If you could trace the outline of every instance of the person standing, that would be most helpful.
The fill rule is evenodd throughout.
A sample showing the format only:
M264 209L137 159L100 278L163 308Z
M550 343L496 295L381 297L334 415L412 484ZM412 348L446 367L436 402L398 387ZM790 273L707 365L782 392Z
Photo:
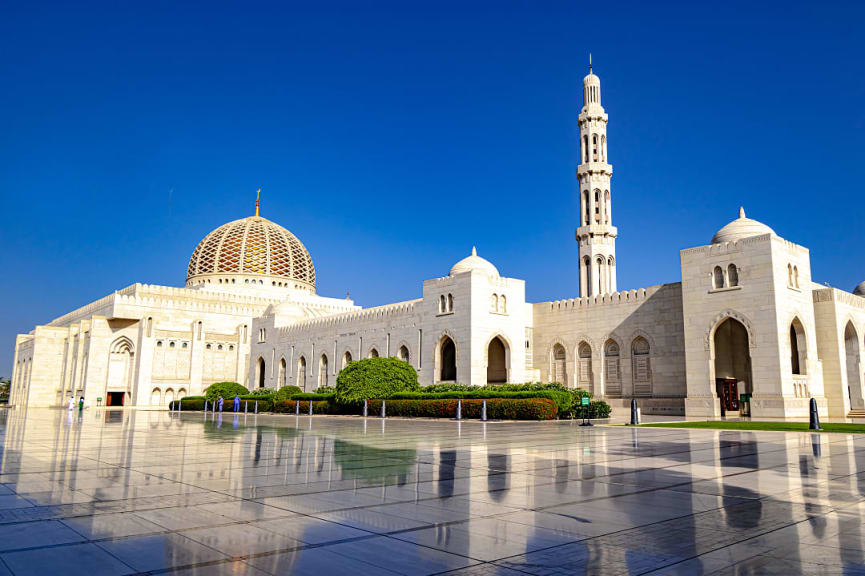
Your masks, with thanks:
M234 409L235 413L239 412L240 404L240 400L238 395L236 394L233 401Z
M80 414L83 410L84 406L84 398L82 395L79 400L78 409L79 407L79 412Z
M75 406L75 402L74 395L70 395L68 405L68 411L73 411Z
M219 412L223 412L223 406L224 400L222 396L220 395L218 399L218 406Z

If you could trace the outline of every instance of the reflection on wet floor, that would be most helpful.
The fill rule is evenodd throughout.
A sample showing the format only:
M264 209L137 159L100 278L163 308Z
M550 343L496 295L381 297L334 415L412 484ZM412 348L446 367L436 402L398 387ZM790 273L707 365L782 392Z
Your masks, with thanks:
M89 410L82 415L54 410L0 411L3 440L0 467L0 574L127 574L150 573L209 574L436 574L865 574L865 437L792 433L610 427L582 428L571 422L526 423L343 418Z

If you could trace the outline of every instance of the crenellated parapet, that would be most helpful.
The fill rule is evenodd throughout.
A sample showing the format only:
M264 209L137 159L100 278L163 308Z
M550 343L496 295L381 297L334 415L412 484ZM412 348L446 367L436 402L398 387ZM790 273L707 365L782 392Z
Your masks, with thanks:
M283 327L277 328L281 335L292 335L306 330L325 327L337 327L356 322L390 318L394 319L412 315L421 309L416 307L423 299L414 300L338 314L317 318L305 320Z
M646 300L661 290L673 287L680 287L681 283L672 283L631 290L623 291L588 297L554 301L545 303L535 304L546 307L551 311L567 311L602 307L637 304Z

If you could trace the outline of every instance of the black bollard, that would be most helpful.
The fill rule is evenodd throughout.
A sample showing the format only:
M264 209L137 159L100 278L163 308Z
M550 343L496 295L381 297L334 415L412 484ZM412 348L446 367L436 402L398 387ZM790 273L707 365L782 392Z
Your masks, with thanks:
M631 412L630 425L640 425L636 398L631 400Z
M386 403L384 399L382 400L381 409L381 418L386 418Z
M818 413L816 400L812 397L810 400L810 409L809 430L821 430Z
M461 399L458 399L458 401L456 409L456 420L460 420L462 419L461 412Z
M363 405L363 416L365 419L368 415L368 400L365 399Z
M483 400L482 403L481 416L481 420L483 421L487 421L487 404L486 400Z

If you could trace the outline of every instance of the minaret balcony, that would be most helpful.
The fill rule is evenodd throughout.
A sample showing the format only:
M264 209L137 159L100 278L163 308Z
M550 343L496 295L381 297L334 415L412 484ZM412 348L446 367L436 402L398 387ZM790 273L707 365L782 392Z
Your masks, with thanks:
M577 173L578 177L584 175L598 173L602 173L607 175L611 175L613 171L612 165L605 162L589 162L578 165Z
M617 228L616 226L601 224L592 224L578 227L576 231L576 239L579 240L580 238L593 236L598 237L602 237L606 236L612 238L617 238Z

